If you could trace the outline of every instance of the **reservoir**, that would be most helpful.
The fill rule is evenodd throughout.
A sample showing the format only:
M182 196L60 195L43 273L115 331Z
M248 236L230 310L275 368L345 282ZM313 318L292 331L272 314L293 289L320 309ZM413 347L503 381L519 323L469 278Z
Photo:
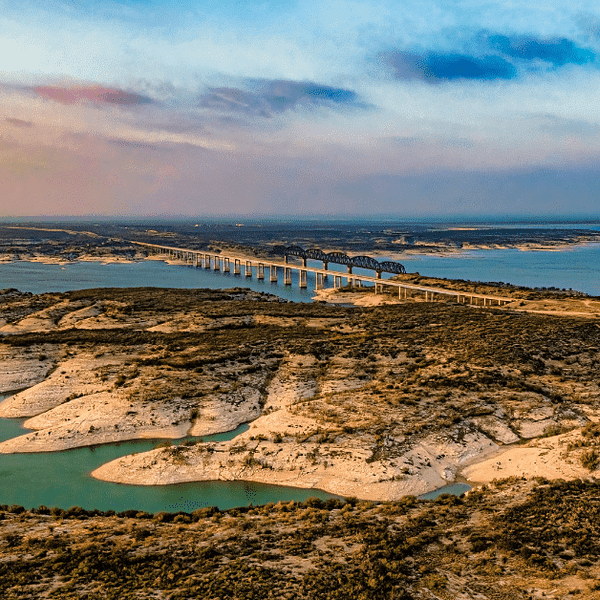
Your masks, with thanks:
M283 285L281 272L277 283L236 275L197 268L190 265L171 265L159 260L145 260L132 263L73 262L64 265L17 261L0 264L0 289L13 288L34 293L56 292L105 287L165 287L187 289L201 288L224 289L236 287L246 287L255 291L271 293L285 299L300 302L311 302L315 287L314 274L308 273L308 289L298 288L298 271L292 270L292 286ZM416 272L426 276L487 282L502 282L530 287L571 289L600 297L600 243L590 243L553 251L522 251L517 249L473 250L457 254L443 255L413 254L397 258L410 274ZM345 273L347 267L330 263L330 271ZM373 276L373 272L355 268L353 274ZM333 286L333 276L324 282L325 287ZM309 261L309 266L322 267L321 262Z

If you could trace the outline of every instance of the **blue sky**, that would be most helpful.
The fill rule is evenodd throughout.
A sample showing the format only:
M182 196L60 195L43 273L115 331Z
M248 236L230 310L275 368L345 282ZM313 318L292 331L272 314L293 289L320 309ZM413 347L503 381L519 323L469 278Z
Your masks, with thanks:
M0 215L65 214L154 215L253 214L395 214L403 216L442 214L510 214L537 215L600 214L597 186L600 161L600 9L593 2L448 2L276 1L254 2L27 0L19 3L0 1Z

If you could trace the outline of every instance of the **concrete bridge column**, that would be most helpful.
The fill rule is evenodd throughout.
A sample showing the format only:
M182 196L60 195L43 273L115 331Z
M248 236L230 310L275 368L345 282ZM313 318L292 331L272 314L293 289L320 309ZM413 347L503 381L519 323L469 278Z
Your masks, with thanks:
M277 266L273 264L269 266L270 276L270 282L275 283L278 281Z
M227 257L223 257L222 262L223 260L223 272L229 273L230 271L230 259Z
M264 264L259 262L258 264L257 271L257 279L262 280L264 280L265 276L265 268Z
M284 285L291 285L292 283L292 269L288 267L284 267Z
M316 273L315 282L315 290L318 290L323 288L323 282L324 278L322 273Z
M307 266L307 260L306 258L302 258L302 266L306 268Z
M240 275L241 273L241 263L240 259L234 259L234 274L236 275Z
M213 268L215 271L219 271L220 269L220 263L221 261L220 256L216 256L216 254L214 257Z
M342 286L342 277L340 276L334 276L334 288L341 288Z
M348 274L352 274L352 265L348 265L347 268L347 272Z
M245 276L248 277L252 277L252 265L251 261L247 261L249 260L245 261Z
M204 259L204 265L205 269L210 269L211 267L211 256L207 254L205 254Z
M307 288L307 270L301 269L300 268L299 275L299 287L302 288Z

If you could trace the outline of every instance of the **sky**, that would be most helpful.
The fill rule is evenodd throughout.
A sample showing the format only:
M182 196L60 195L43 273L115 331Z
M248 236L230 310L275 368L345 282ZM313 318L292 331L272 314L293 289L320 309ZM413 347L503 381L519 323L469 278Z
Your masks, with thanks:
M358 215L426 216L517 215L526 217L600 215L600 9L597 2L587 1L387 0L247 0L0 0L0 216L75 216Z

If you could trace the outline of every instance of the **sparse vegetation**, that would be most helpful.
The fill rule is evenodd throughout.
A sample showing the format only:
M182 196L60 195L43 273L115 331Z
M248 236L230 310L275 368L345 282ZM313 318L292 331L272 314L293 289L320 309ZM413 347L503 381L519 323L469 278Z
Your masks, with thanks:
M66 600L164 597L169 599L222 598L310 600L377 599L431 600L433 592L438 598L456 598L468 588L487 600L527 600L534 596L598 598L597 580L600 573L600 517L597 513L600 484L592 482L533 482L512 478L472 492L465 497L444 495L433 501L421 501L412 496L390 503L310 499L303 503L288 502L220 511L212 506L190 513L145 513L131 510L120 513L41 507L30 512L18 507L0 506L0 595L6 599L60 598Z

